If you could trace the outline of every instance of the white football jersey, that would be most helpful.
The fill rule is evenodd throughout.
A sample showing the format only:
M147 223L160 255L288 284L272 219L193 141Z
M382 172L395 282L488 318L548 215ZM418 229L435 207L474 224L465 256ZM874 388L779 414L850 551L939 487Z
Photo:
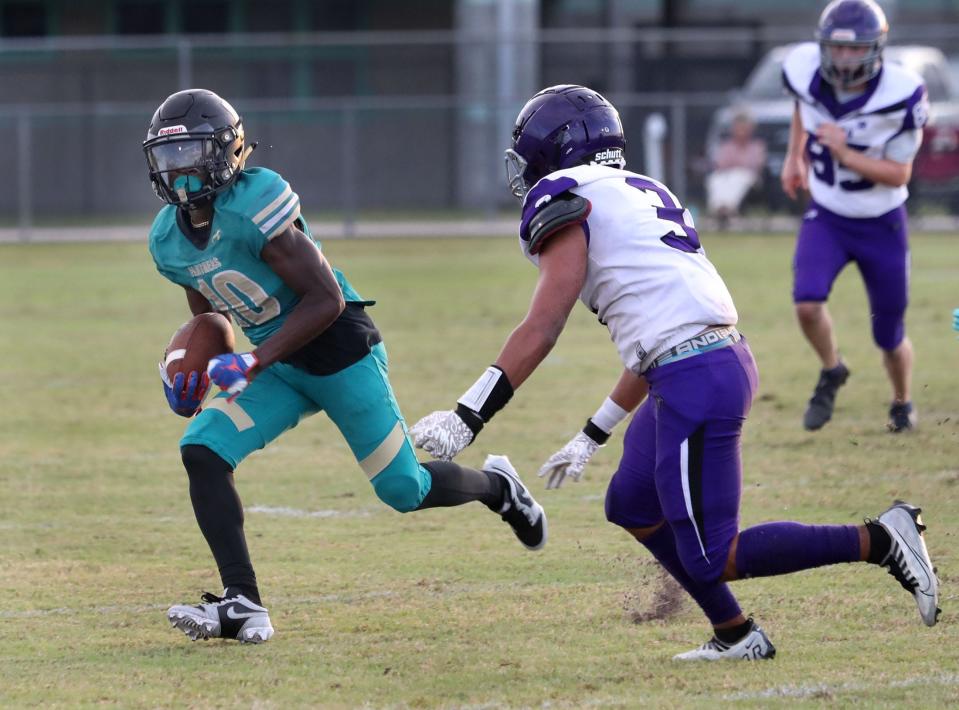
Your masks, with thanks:
M901 205L909 197L906 186L894 187L871 182L838 163L827 149L816 140L816 131L822 123L835 123L846 131L848 144L872 158L885 158L887 143L906 131L920 131L927 120L929 108L924 84L919 76L900 65L884 62L878 75L868 83L865 91L842 101L828 82L820 76L820 51L817 43L809 42L798 45L787 57L783 66L784 84L799 102L801 123L807 134L807 156L810 162L809 182L812 199L826 209L845 217L864 218L880 216Z
M588 267L580 299L607 327L625 366L638 374L644 371L658 355L712 325L736 325L738 316L728 289L703 250L688 211L663 184L644 176L611 167L588 165L557 171L539 181L526 196L519 236L524 255L538 265L538 254L530 252L530 228L542 208L567 190L586 199L592 205L583 227L587 237Z

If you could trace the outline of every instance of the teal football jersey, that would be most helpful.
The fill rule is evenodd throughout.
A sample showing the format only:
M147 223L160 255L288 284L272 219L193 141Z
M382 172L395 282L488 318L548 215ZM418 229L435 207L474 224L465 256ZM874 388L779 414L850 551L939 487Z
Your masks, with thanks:
M158 271L170 281L200 291L218 311L229 311L251 342L257 346L278 330L299 298L261 258L262 249L269 241L295 223L312 239L308 226L301 216L299 197L280 175L266 168L254 167L242 171L231 188L216 197L208 242L204 249L197 248L181 231L176 220L176 206L168 205L161 209L152 226L149 238L149 247ZM372 303L363 300L340 271L334 268L334 273L347 302Z

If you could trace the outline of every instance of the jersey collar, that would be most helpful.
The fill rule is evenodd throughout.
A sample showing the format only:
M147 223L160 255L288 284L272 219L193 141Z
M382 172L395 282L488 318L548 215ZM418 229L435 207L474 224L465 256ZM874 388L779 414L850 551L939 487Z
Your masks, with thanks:
M839 101L831 84L822 78L820 71L816 71L810 84L809 89L810 95L824 106L834 118L838 119L847 114L862 108L874 94L882 76L884 67L881 66L876 76L869 80L864 91L855 97L845 102Z
M210 239L213 222L215 221L215 211L211 217L210 224L202 228L194 228L191 223L187 211L180 208L176 208L176 222L179 229L183 236L193 247L199 251L204 251L211 243Z

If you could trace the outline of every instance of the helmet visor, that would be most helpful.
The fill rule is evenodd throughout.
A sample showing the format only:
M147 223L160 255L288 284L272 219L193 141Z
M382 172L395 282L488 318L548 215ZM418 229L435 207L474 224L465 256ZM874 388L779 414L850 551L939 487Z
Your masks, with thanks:
M157 181L161 182L166 189L179 198L176 202L185 203L188 195L199 193L212 184L211 175L216 162L214 141L210 138L197 138L193 137L160 142L146 148L147 159L152 173Z
M165 141L148 147L146 151L151 170L158 173L167 173L173 171L180 171L186 173L195 169L206 169L214 159L214 143L212 139L191 138L172 141Z

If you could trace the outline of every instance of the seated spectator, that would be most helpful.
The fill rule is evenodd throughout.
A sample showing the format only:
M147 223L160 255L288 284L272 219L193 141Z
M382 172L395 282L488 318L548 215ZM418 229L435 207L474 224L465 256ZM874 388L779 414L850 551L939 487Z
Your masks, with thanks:
M747 194L759 181L766 161L767 152L765 142L754 135L755 124L748 113L741 111L734 116L729 135L720 143L712 160L713 171L706 176L707 211L718 219L721 230L727 226L729 218L738 214L740 205Z

